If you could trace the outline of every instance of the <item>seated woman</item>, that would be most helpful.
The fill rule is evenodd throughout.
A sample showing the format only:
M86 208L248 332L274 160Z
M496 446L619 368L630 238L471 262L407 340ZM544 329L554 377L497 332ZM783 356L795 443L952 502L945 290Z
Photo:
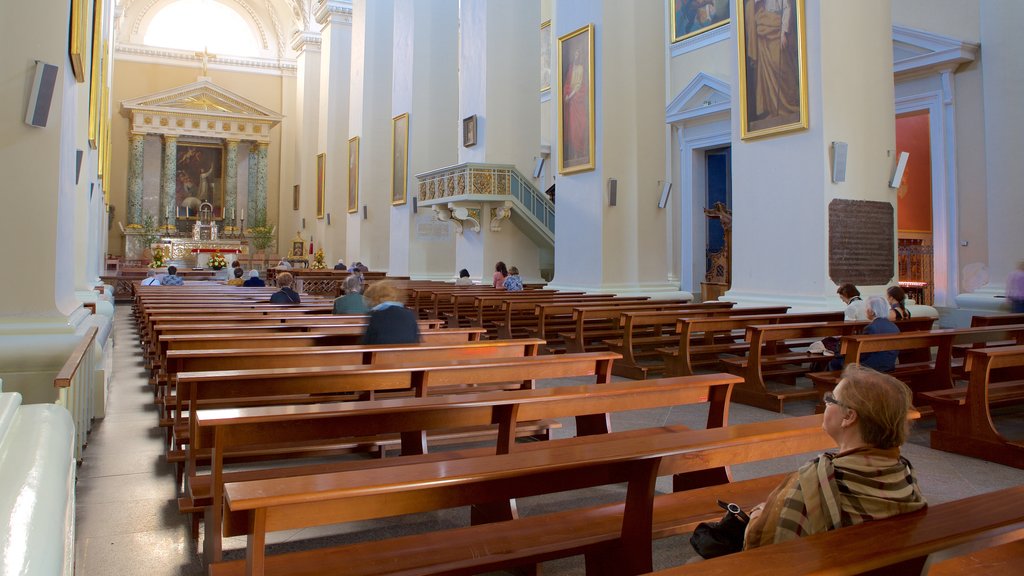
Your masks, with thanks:
M838 287L837 293L846 306L844 313L844 321L861 321L868 320L866 313L866 304L861 298L859 290L851 283L844 283Z
M507 291L523 291L523 285L517 266L513 266L509 268L509 275L503 282L502 286Z
M249 277L243 284L244 287L265 287L266 285L264 281L259 277L259 271L255 269L251 269L249 273Z
M363 288L362 276L358 274L354 274L347 277L344 282L342 288L344 295L334 300L333 310L333 314L337 315L358 314L367 314L369 309L362 294Z
M508 269L503 261L498 261L495 266L495 271L492 277L492 284L494 288L502 288L504 282L508 275Z
M463 286L466 285L473 285L468 269L462 268L459 273L459 278L455 281L455 285Z
M293 281L293 277L291 273L283 272L277 275L276 281L277 285L280 289L270 296L270 303L279 304L299 304L301 301L300 295L292 289Z
M879 296L873 296L867 299L867 317L870 322L861 333L866 335L875 334L895 334L900 332L899 328L888 319L889 305ZM861 354L859 363L880 372L890 372L894 370L900 351L884 351ZM828 365L828 370L838 370L843 368L844 357L837 355Z
M403 292L390 281L380 281L372 284L365 292L365 297L371 309L369 323L361 341L362 344L403 344L418 343L420 339L419 327L415 313L403 306Z
M911 464L900 455L900 446L905 442L908 430L907 413L911 406L911 391L896 378L853 364L846 368L834 392L826 394L822 428L838 443L838 453L826 453L804 465L780 484L763 503L751 511L743 548L748 549L922 509L927 505L915 478Z
M244 282L242 278L243 274L243 269L240 267L233 268L233 278L226 282L227 285L236 286L243 286Z
M905 304L907 297L905 292L899 285L895 285L888 288L886 292L888 301L890 308L887 318L893 322L910 318L910 313Z

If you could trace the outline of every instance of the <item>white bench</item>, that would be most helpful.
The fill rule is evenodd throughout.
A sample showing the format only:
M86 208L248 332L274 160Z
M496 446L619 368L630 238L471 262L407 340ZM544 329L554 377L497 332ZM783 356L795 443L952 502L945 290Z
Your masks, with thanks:
M75 432L72 417L65 408L52 404L23 405L20 393L0 393L0 548L1 570L6 574L41 576L72 575L74 570L75 460Z

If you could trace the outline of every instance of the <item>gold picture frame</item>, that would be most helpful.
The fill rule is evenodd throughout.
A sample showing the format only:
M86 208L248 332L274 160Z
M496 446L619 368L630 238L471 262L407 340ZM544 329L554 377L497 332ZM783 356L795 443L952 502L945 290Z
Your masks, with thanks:
M475 114L463 119L463 147L471 147L477 145L477 117Z
M784 13L773 13L766 10L763 2L752 0L738 0L739 13L735 15L737 25L741 138L745 140L784 133L808 128L808 100L806 58L805 9L804 0L783 0L790 8L790 22L784 22ZM788 24L788 31L780 31L781 26ZM784 38L794 38L786 41L786 47L781 46ZM758 54L766 54L765 58L758 58Z
M213 208L213 220L222 220L226 217L225 210L225 197L226 153L223 145L192 142L183 142L179 140L176 147L175 166L175 205L178 218L193 220L199 220L199 209L203 202L209 202Z
M407 183L408 151L409 117L408 113L404 113L392 118L392 184L391 188L392 196L392 205L401 205L407 203Z
M321 153L316 156L317 181L316 218L321 219L325 218L326 173L326 153Z
M86 79L86 74L85 70L88 33L87 35L88 5L87 0L72 0L71 9L71 16L69 47L69 55L73 73L78 83L84 83Z
M540 91L544 92L551 89L551 64L552 60L551 55L552 42L551 29L551 20L547 20L541 23L540 30L541 62L541 84Z
M668 0L671 43L675 43L717 28L730 22L731 11L734 0Z
M593 170L595 166L594 41L594 26L589 24L558 38L559 103L558 108L558 172L563 175Z
M301 190L299 184L294 184L293 187L293 211L300 211L300 194Z
M347 211L349 214L356 213L358 209L359 168L360 140L360 136L355 136L348 140L348 180L347 203Z
M102 51L103 44L102 40L103 32L103 8L104 0L95 0L92 39L91 62L91 71L89 97L88 141L90 148L97 150L100 128L99 115L100 95L101 97L102 66L106 62L106 58Z

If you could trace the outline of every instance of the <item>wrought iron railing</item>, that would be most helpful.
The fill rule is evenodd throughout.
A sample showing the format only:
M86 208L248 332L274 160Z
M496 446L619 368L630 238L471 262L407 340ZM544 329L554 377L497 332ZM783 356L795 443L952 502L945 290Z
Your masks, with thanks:
M555 229L555 214L553 202L537 188L512 165L467 163L418 174L419 184L417 194L418 202L423 203L449 198L461 197L480 200L506 200L510 195L527 218L535 222L553 238ZM502 196L507 198L496 198Z

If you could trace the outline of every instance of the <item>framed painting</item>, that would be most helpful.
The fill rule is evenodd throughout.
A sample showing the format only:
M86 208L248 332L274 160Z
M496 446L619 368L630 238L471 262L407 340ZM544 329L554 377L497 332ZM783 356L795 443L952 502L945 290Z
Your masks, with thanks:
M808 101L806 59L806 37L804 19L804 0L739 0L737 7L741 10L736 16L737 26L741 129L741 139L748 139L808 128Z
M300 208L300 186L301 185L297 184L293 186L293 211L298 211Z
M102 40L103 30L103 0L94 0L94 17L92 28L91 66L90 75L89 98L88 140L91 149L98 149L98 136L100 128L99 121L99 111L102 75L101 70L106 58L102 51L103 44Z
M175 202L180 216L197 220L201 204L208 202L212 205L214 219L223 219L224 193L223 180L225 155L222 145L191 143L179 141L176 150Z
M477 115L472 115L463 119L463 147L469 147L477 145Z
M87 38L88 4L87 0L71 0L71 17L69 47L69 57L73 73L78 83L84 83L86 79L86 74L85 70L87 49Z
M392 205L398 205L405 204L407 200L406 194L408 154L409 118L407 112L392 118Z
M360 142L360 138L356 136L348 140L348 189L347 212L351 214L358 211L359 166Z
M726 24L730 21L731 6L734 0L669 0L671 36L671 42L675 43Z
M326 153L317 154L317 161L316 165L317 171L317 182L316 189L317 193L316 200L316 217L323 220L325 213L326 175Z
M594 80L593 68L594 58L594 28L592 23L558 38L558 62L560 97L558 107L558 139L559 173L564 175L595 169L595 133Z
M551 61L552 63L551 52L552 41L551 32L551 21L547 20L541 24L540 33L541 59L541 78L540 91L543 92L550 90L551 86Z

